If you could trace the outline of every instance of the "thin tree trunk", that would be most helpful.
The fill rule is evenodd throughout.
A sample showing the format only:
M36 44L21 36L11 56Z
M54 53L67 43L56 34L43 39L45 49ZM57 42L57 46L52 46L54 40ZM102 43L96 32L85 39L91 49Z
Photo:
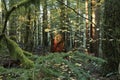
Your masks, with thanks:
M96 31L95 38L96 36L95 40L96 50L95 49L96 56L102 57L103 56L102 51L102 46L101 37L102 35L101 34L102 30L100 25L101 17L101 11L102 13L101 8L98 4L98 6L96 6L95 13L96 18L95 16L96 29L95 27Z
M48 1L44 0L43 9L43 27L42 25L43 29L43 45L44 49L46 49L48 45L48 43L47 39L48 41L47 36L48 36L47 32L45 32L46 27L47 29L48 21L47 22L48 18L47 13L48 15L47 10L47 2Z
M31 22L32 24L31 20L31 16L30 12L31 14L31 9L29 7L28 12L27 18L28 22L26 23L27 24L26 27L25 31L26 29L25 40L25 49L28 51L32 51L33 49L34 42L33 37L33 33L32 35L33 31L32 33L32 27Z
M67 39L66 44L67 50L65 51L68 51L72 49L72 32L65 32L68 33L66 35ZM67 11L66 12L66 17L67 15L66 22L67 24L71 24L70 23L69 15L71 14ZM67 0L67 4L66 5L70 6L70 2L71 1ZM71 27L69 25L65 25L68 27L67 29L67 31L69 27L70 31L71 31ZM66 11L68 9L67 7Z
M89 24L88 17L89 19L88 14L88 0L86 0L85 3L85 8L86 16L85 14L86 19L85 17L86 22L85 20L86 28L86 32L85 35L86 33L85 38L84 41L85 39L85 44L84 44L86 48L87 52L89 49Z
M98 52L97 51L98 46L97 43L96 39L97 40L96 27L95 23L96 25L96 16L95 11L96 7L95 9L96 1L97 0L91 0L91 21L92 21L90 29L90 53L94 54L96 57ZM94 24L93 25L93 23L94 23Z
M66 5L62 4L66 1L62 0L60 1L63 2L63 3L59 3L60 5L61 12L60 13L60 27L62 31L66 29L65 26L65 24L66 20L65 22L66 17L65 10L65 6ZM67 47L66 46L67 45L66 42L66 32L61 32L63 37L63 39L65 43L64 47L65 46L65 51Z

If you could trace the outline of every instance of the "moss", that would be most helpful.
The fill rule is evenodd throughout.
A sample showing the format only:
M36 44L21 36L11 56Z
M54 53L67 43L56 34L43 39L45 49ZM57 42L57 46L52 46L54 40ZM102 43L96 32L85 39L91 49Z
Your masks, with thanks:
M27 51L23 50L24 55L27 56L32 56L32 53L31 53Z
M21 62L23 67L25 67L25 68L30 68L34 66L34 62L32 60L29 59L25 56L26 53L28 55L28 52L25 51L21 49L17 44L17 43L7 37L7 36L5 36L5 40L6 40L7 46L9 50L10 54L12 58L20 60L20 62ZM30 55L30 54L29 55Z

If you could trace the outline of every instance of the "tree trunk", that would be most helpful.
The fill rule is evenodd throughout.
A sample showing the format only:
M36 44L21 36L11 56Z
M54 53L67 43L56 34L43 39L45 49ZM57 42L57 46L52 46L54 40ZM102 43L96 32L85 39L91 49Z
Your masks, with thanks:
M64 31L66 28L65 28L65 22L67 22L65 20L66 19L66 14L65 13L66 10L65 10L65 5L63 4L65 1L64 0L61 0L61 2L60 2L60 9L61 9L61 12L60 12L60 28L62 30L61 33L62 33L63 39L65 41L65 47L67 44L66 44L66 32L62 32L62 31ZM63 3L62 3L63 2ZM66 47L65 48L66 48ZM65 49L66 50L66 49Z
M96 37L96 26L95 25L96 23L95 18L96 20L95 9L95 5L96 1L95 0L91 0L91 23L92 21L90 28L90 53L94 54L95 56L97 54L97 50ZM94 23L94 24L93 25L93 23Z
M47 37L48 36L46 31L45 33L45 31L46 27L47 28L48 23L47 19L48 21L47 10L47 2L48 1L44 0L43 9L43 27L42 25L43 29L43 45L44 49L47 48L48 44L48 43L47 39L48 41Z
M25 41L25 50L30 51L34 50L33 49L34 42L33 37L32 31L32 27L31 22L32 24L31 20L31 16L30 12L31 14L31 9L29 7L28 12L27 18L28 22L25 24L27 24L26 27L25 31L26 29L25 39L24 37Z
M84 45L86 48L87 49L89 50L89 24L88 17L89 19L88 14L88 0L86 0L85 2L85 6L86 18L86 22L85 20L86 29L85 27L86 31L85 36L87 38L84 39L86 43Z
M120 16L119 18L120 13L120 9L118 8L120 8L120 4L119 0L105 0L105 1L104 18L103 16L104 20L104 24L105 24L103 28L104 30L103 36L104 34L103 48L104 58L109 62L103 66L104 68L105 73L116 72L118 72L118 68L120 60L120 40L119 42L120 36L120 24L119 20L120 22Z
M66 33L67 41L66 42L67 46L66 44L67 50L65 51L68 51L72 49L72 40L71 35L72 37L72 32L67 32L66 31L67 35ZM66 19L66 24L70 24L70 18L69 20L70 14L67 9L69 8L65 9L67 10L66 13L67 18ZM67 30L70 29L70 31L71 31L71 27L69 25L65 25L67 26ZM71 1L67 0L67 4L66 5L70 6L70 2Z
M102 34L101 36L102 29L100 24L101 20L101 12L102 14L101 6L97 5L99 6L96 6L95 12L96 18L95 17L96 29L96 39L95 37L96 50L95 49L96 56L102 57L103 56L102 51L102 45L101 38ZM98 2L97 1L97 3L98 3Z

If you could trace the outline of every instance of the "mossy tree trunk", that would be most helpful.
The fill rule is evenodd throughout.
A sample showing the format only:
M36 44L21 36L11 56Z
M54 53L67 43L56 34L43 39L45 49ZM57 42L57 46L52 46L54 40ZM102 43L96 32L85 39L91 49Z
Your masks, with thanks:
M0 36L0 43L2 39L3 40L7 42L5 43L9 51L11 58L13 58L19 60L21 61L19 62L21 62L23 67L28 68L30 68L34 66L34 65L33 61L32 61L25 56L27 55L31 56L32 55L28 53L30 52L27 52L21 49L16 42L7 37L5 34L8 30L7 28L8 28L7 24L8 26L8 22L13 11L14 11L20 7L26 4L27 2L28 4L28 0L27 0L23 2L21 2L18 4L14 6L12 6L12 8L8 10L6 8L6 12L4 16L4 17L3 21L4 20L3 26L2 33ZM8 6L6 4L3 5Z
M120 16L119 18L120 12L120 4L119 0L105 0L105 4L104 17L103 16L104 20L104 28L103 26L104 31L103 36L104 34L103 49L104 57L108 62L108 63L104 65L106 66L103 66L105 71L105 73L115 72L118 71L118 66L120 62Z
M8 49L10 54L9 54L11 58L16 59L14 60L19 60L21 64L21 67L30 68L32 68L34 66L34 62L27 57L33 56L32 55L32 54L28 52L21 49L16 42L9 38L4 34L0 35L0 42L1 44L3 39L6 43L5 43L7 47L7 49ZM3 44L4 44L4 43L3 42Z

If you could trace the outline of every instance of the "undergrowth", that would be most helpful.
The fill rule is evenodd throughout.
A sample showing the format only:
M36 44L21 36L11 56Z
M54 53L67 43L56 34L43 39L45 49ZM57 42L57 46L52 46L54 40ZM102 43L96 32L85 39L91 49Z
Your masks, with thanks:
M0 68L0 79L3 80L94 80L94 78L92 78L90 74L92 72L86 67L90 64L92 64L96 67L100 67L102 63L106 62L102 59L98 58L76 51L77 52L60 53L51 53L45 56L40 56L34 55L28 58L32 60L33 60L35 64L33 68L27 69L21 67L19 68L4 68L2 65Z

